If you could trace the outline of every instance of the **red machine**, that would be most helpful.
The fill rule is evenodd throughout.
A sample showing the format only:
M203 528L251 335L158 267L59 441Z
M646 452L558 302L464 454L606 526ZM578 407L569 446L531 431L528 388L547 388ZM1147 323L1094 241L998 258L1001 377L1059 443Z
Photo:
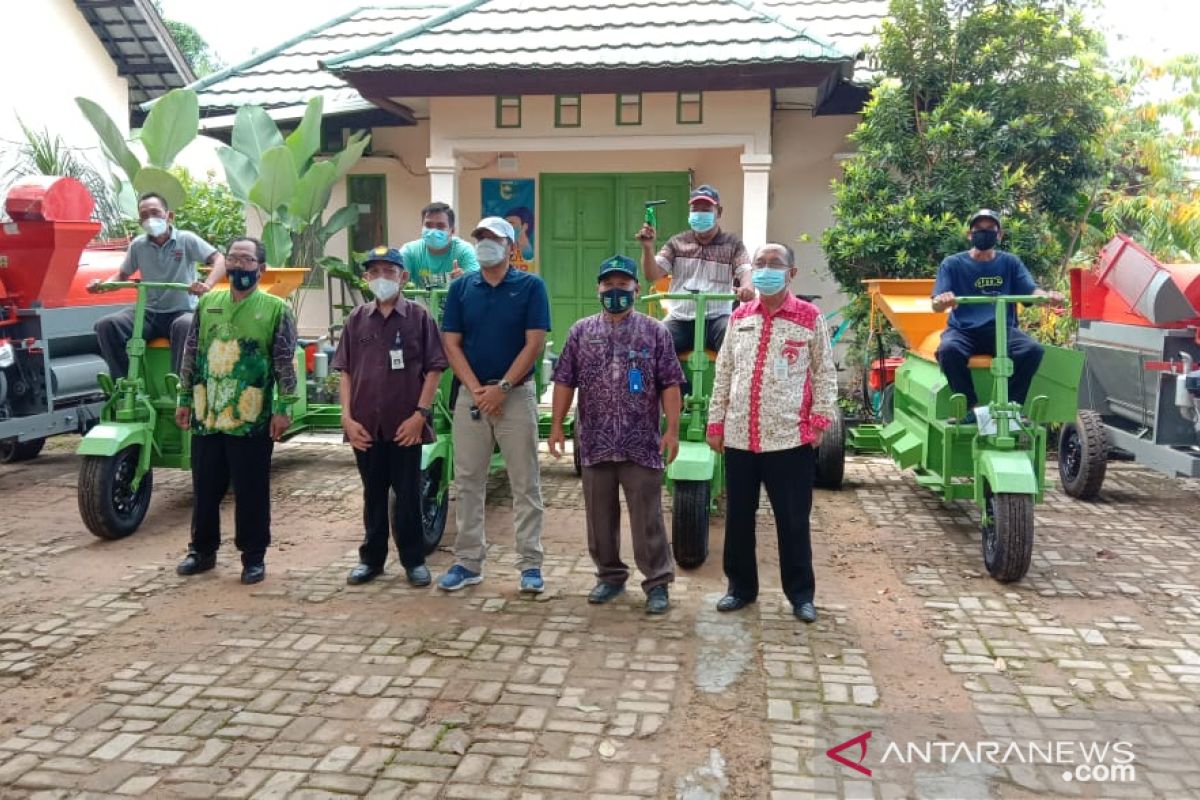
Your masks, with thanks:
M37 176L23 179L10 189L4 208L12 221L0 225L0 462L35 457L48 435L86 430L96 418L103 398L95 376L108 368L100 357L93 326L97 320L134 302L134 292L127 290L99 295L88 294L86 287L91 280L108 278L118 270L125 253L108 248L88 249L101 226L90 219L94 202L86 188L74 178Z
M1200 368L1200 264L1163 264L1126 235L1118 235L1106 245L1093 267L1071 272L1072 313L1079 321L1077 346L1087 357L1081 385L1078 423L1065 429L1060 443L1060 472L1066 492L1087 499L1098 495L1110 449L1128 453L1141 462L1172 476L1200 477Z

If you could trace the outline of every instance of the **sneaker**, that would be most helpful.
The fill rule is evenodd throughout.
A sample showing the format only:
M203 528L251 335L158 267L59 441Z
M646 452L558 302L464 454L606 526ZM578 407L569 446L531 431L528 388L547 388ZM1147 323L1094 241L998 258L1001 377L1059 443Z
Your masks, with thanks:
M476 585L482 582L482 574L470 571L460 565L456 564L441 577L438 582L438 588L447 591L457 591L467 586Z
M536 594L543 592L544 584L540 569L536 568L528 569L522 571L519 589L521 593Z
M977 418L975 412L972 410L967 413L958 423L959 425L968 426L977 424Z
M669 599L667 587L663 584L652 588L647 594L647 600L645 606L646 613L654 615L666 613L669 609Z
M620 585L603 582L599 582L588 595L588 602L591 604L604 604L612 600L622 594L625 590L624 584Z

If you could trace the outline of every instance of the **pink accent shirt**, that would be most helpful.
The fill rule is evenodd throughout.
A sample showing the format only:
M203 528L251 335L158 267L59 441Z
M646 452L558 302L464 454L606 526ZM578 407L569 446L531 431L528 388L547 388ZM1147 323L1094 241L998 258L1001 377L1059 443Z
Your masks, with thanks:
M837 382L828 330L817 306L790 295L773 315L759 299L737 307L730 319L724 343L718 356L709 415L708 434L723 436L725 446L757 453L789 449L815 443L818 433L829 425L837 406Z

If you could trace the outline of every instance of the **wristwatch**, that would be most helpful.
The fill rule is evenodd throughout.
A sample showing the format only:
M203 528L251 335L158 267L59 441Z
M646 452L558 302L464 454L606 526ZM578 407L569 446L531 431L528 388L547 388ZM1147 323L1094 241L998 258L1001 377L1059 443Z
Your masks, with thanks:
M500 390L506 394L509 393L512 388L512 384L507 380L501 380L499 384Z
M419 406L418 405L417 409L427 420L431 420L433 413L432 408Z

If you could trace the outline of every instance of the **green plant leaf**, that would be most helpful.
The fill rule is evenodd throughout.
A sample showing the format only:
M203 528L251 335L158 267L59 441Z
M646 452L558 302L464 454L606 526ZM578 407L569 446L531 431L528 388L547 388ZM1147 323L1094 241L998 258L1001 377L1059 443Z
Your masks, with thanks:
M297 173L289 150L281 145L270 149L262 155L258 179L250 189L249 200L268 214L274 216L288 204L295 190L297 181Z
M282 267L286 265L292 251L292 235L285 224L275 221L270 221L264 228L262 236L267 255L267 264L272 267Z
M168 171L154 166L147 166L140 169L133 183L133 187L139 196L151 192L161 195L167 202L170 209L178 209L186 201L186 193L180 181ZM133 217L137 217L136 202Z
M266 151L284 144L283 139L275 123L261 107L252 105L239 108L235 120L231 141L233 148L247 157L254 163L259 162Z
M310 99L300 124L292 133L287 136L285 143L292 154L297 172L303 171L305 166L320 148L323 98L319 95Z
M337 178L335 165L327 160L312 165L298 181L288 206L288 211L298 222L297 228L302 229L319 218L328 202L332 187Z
M102 149L106 157L125 172L127 178L132 181L136 176L141 167L140 161L128 147L124 135L102 107L87 98L77 97L76 102L82 112L99 136Z
M141 141L152 165L167 169L179 153L197 137L199 123L199 105L195 91L184 89L174 89L156 101L149 112L141 133Z
M122 214L127 217L134 220L138 219L137 197L137 193L132 184L127 181L120 181L118 178L116 195L118 206Z
M230 147L218 148L217 155L224 167L227 183L234 195L244 202L248 202L250 190L258 178L258 169L255 163L248 157L242 153Z
M340 231L354 224L362 213L356 204L346 206L331 215L321 228L320 235L323 243L327 241Z
M351 136L345 147L334 159L337 167L337 178L339 179L345 176L349 171L360 159L363 153L370 142L370 136L359 132Z

